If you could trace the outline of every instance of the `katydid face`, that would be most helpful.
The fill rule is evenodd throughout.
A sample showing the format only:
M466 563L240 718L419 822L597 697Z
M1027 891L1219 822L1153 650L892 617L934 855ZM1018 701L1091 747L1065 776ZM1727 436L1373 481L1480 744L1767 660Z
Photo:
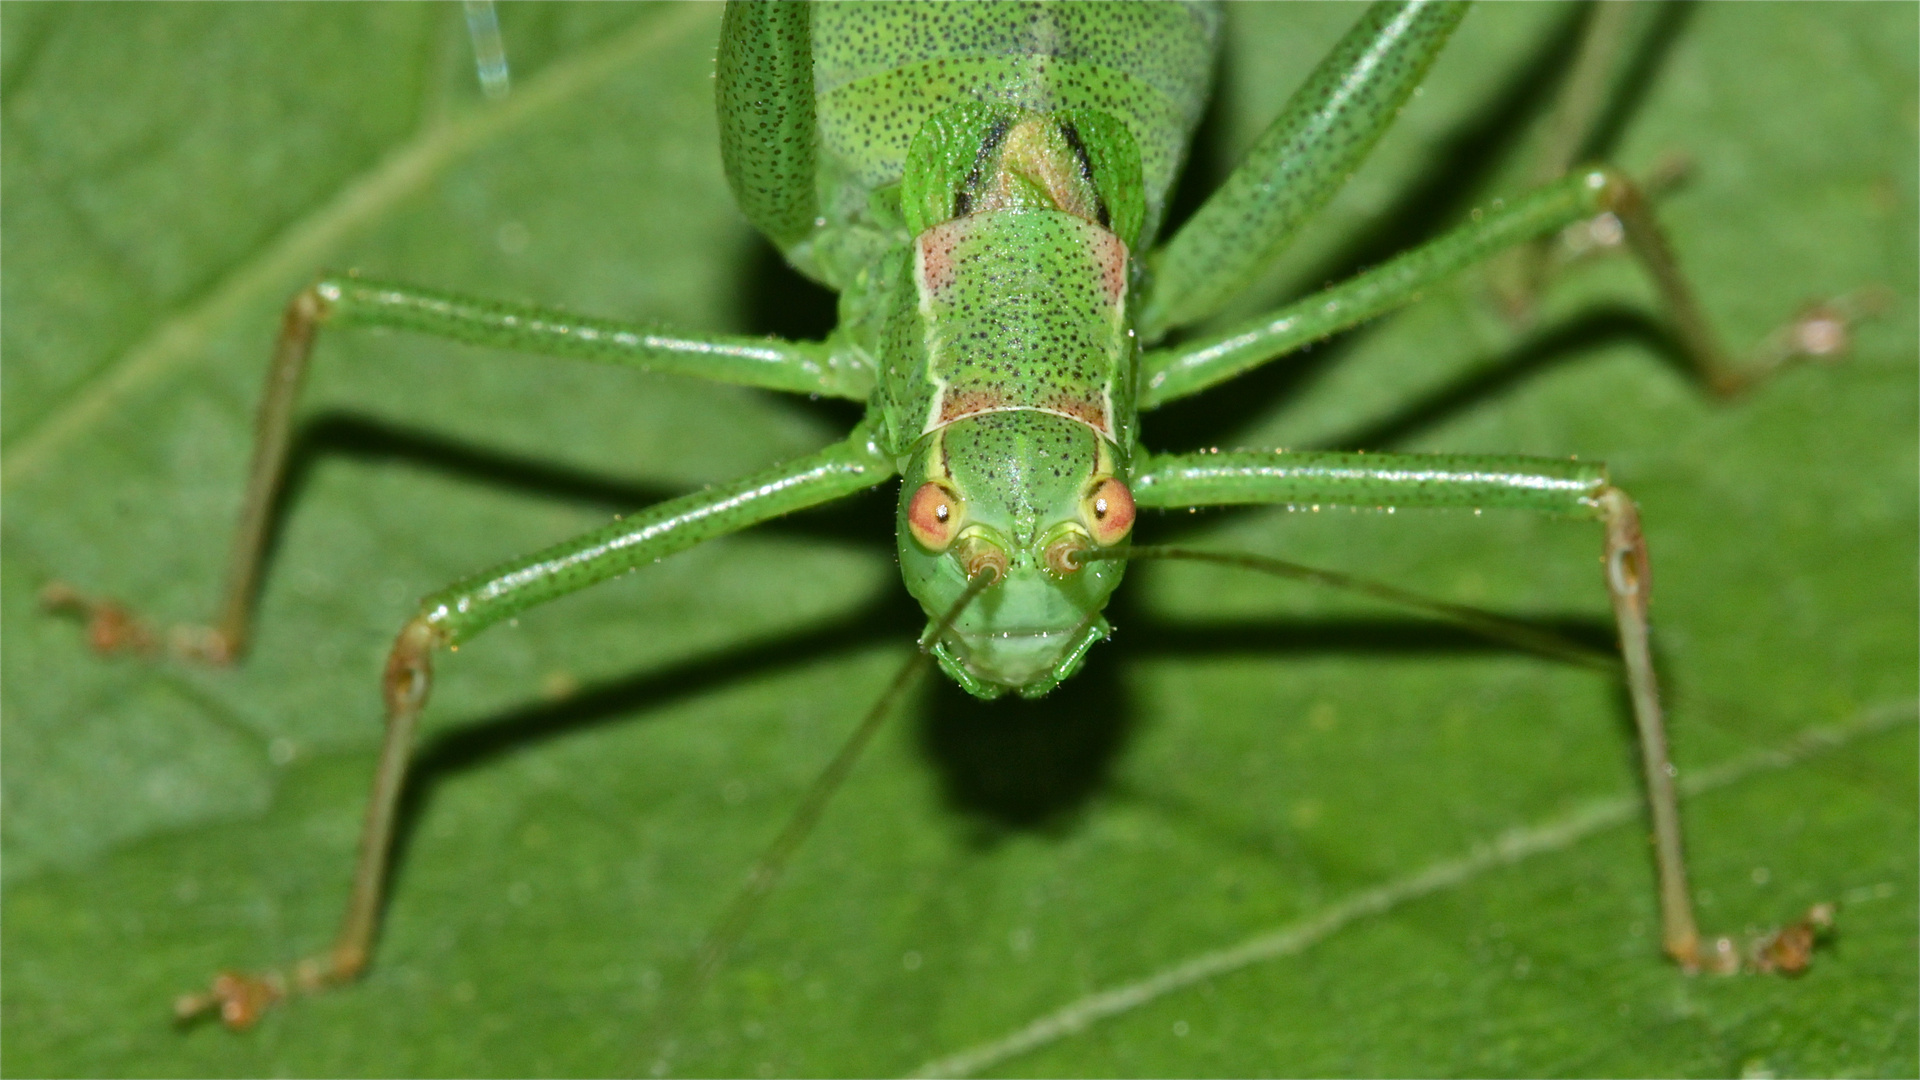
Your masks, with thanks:
M970 693L993 698L1011 688L1029 697L1044 693L1076 670L1091 646L1110 630L1101 613L1125 566L1115 559L1080 563L1078 554L1123 543L1132 525L1133 506L1111 445L1084 423L1044 412L1021 410L989 413L958 420L924 437L910 461L902 487L898 545L905 584L932 617L938 617L958 599L973 574L992 573L999 579L967 607L934 649L943 668Z
M963 610L933 648L942 668L971 694L990 699L1012 689L1028 697L1043 694L1078 668L1088 649L1110 631L1101 613L1122 572L1119 561L1082 562L1077 556L1124 542L1134 519L1122 446L1130 442L1135 340L1127 321L1130 263L1127 237L1138 236L1144 204L1109 181L1139 173L1139 151L1123 125L1091 110L1054 115L962 104L930 121L910 150L902 201L914 239L887 333L887 418L892 443L904 458L899 545L905 583L937 621L982 574L993 582Z

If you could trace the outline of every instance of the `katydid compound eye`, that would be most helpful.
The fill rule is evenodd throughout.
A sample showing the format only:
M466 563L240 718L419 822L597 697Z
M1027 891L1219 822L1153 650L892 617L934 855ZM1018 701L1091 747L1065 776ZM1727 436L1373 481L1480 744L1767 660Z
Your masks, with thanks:
M1127 486L1116 478L1107 478L1097 483L1082 501L1082 517L1095 543L1104 547L1118 543L1128 535L1135 518L1135 505Z
M908 503L907 512L908 527L915 539L924 547L936 552L944 551L952 542L962 523L964 504L951 490L936 482L927 482L918 489Z

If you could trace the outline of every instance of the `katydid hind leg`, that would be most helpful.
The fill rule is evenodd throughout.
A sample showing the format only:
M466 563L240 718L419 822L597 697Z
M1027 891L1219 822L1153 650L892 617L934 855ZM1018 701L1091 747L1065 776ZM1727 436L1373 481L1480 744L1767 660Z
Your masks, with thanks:
M1868 287L1813 304L1766 335L1750 352L1738 357L1729 351L1707 317L1642 188L1615 170L1594 170L1591 175L1607 179L1593 184L1602 194L1603 219L1618 220L1623 241L1653 281L1668 314L1679 351L1697 379L1709 390L1720 397L1737 396L1801 359L1830 361L1843 356L1850 346L1851 326L1876 314L1885 305L1884 290Z
M1633 181L1618 171L1603 212L1554 236L1542 236L1516 248L1491 268L1495 292L1510 316L1524 323L1547 282L1556 250L1574 258L1626 245L1658 289L1681 357L1704 387L1719 397L1734 397L1799 359L1832 360L1847 351L1850 327L1885 305L1876 289L1859 290L1806 305L1741 356L1729 350L1712 328L1658 221L1657 202L1667 191L1683 184L1696 165L1685 154L1669 153ZM1569 73L1558 95L1534 167L1534 183L1550 184L1583 163L1604 162L1621 99L1632 99L1646 80L1670 28L1634 24L1643 9L1624 0L1597 0L1588 14ZM1677 9L1667 9L1655 21L1683 18Z
M1142 340L1153 343L1171 329L1197 322L1220 309L1247 286L1359 166L1411 96L1465 13L1465 4L1380 2L1370 7L1289 100L1232 173L1168 242L1145 257L1154 277L1137 319Z
M748 219L784 251L793 248L814 231L818 210L816 190L815 99L811 4L789 3L728 4L716 61L716 90L718 95L723 166L737 202Z
M1830 910L1818 908L1787 929L1741 946L1730 936L1704 940L1698 928L1688 878L1678 808L1676 773L1669 756L1663 707L1650 645L1650 561L1635 503L1608 480L1604 466L1593 463L1512 456L1240 451L1148 456L1136 471L1133 490L1140 506L1166 508L1247 504L1420 508L1513 509L1596 520L1604 527L1603 576L1614 613L1622 664L1638 738L1654 848L1665 950L1685 971L1796 971L1804 968Z
M1705 386L1716 395L1729 398L1762 381L1779 369L1799 359L1834 359L1847 350L1849 327L1886 306L1883 290L1867 288L1810 304L1763 338L1744 358L1736 360L1717 343L1658 225L1654 207L1669 190L1681 186L1696 164L1683 153L1668 153L1639 177L1630 216L1618 208L1569 226L1557 236L1541 236L1508 252L1489 268L1496 297L1516 324L1528 321L1558 259L1573 259L1629 244L1659 288L1684 357ZM1550 184L1583 162L1604 161L1611 135L1622 116L1621 104L1639 93L1663 48L1670 26L1634 26L1644 8L1621 0L1597 0L1586 14L1578 46L1555 102L1533 168L1534 184ZM1676 7L1652 17L1657 24L1686 17Z

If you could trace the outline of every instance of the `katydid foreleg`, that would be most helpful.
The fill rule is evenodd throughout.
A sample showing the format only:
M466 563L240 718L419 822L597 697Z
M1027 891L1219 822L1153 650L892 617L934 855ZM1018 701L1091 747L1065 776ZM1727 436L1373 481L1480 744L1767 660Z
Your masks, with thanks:
M1190 506L1243 502L1401 507L1435 506L1508 507L1587 516L1605 524L1607 577L1641 745L1657 850L1665 948L1685 967L1726 969L1739 963L1724 938L1704 956L1689 900L1672 778L1647 634L1647 556L1633 503L1594 466L1524 459L1308 454L1216 454L1153 458L1135 466L1135 492L1141 506ZM1862 304L1837 300L1765 338L1749 359L1736 363L1718 341L1640 190L1618 170L1601 167L1579 171L1475 215L1473 221L1370 271L1247 323L1142 355L1138 402L1143 411L1198 392L1261 364L1418 299L1428 289L1504 250L1538 241L1586 219L1610 220L1647 271L1669 314L1675 343L1700 383L1721 396L1733 394L1799 356L1827 356L1845 349L1847 321ZM1214 312L1284 245L1302 216L1323 203L1385 129L1446 40L1460 12L1444 5L1373 8L1318 68L1227 181L1167 246L1146 259L1155 273L1139 323L1146 341ZM1594 83L1609 65L1607 39L1585 51L1577 81ZM1581 132L1592 123L1592 101L1570 105L1566 125ZM1563 170L1580 143L1570 141L1551 166ZM1618 37L1617 12L1607 12L1603 35Z
M452 648L500 620L712 539L793 511L825 503L872 487L894 474L894 465L863 425L847 440L792 462L724 485L660 503L577 538L479 573L425 598L392 646L382 681L386 710L386 733L362 830L352 890L341 931L328 953L298 964L291 976L221 974L208 992L183 997L176 1006L183 1019L216 1008L228 1026L247 1027L265 1006L290 992L315 990L353 979L364 968L377 927L396 812L412 746L414 727L431 689L431 656L437 648Z
M1672 768L1648 637L1649 562L1634 503L1608 482L1604 466L1592 463L1508 456L1302 452L1275 451L1155 455L1136 467L1134 491L1139 506L1167 508L1238 504L1276 504L1319 507L1518 509L1598 520L1605 527L1605 579L1613 607L1641 751L1656 852L1665 950L1686 970L1732 970L1740 961L1726 938L1703 951L1688 887Z
M245 1027L277 998L350 980L364 968L376 933L397 810L418 720L431 688L431 652L453 646L494 622L717 536L869 488L893 474L894 466L864 426L840 444L739 481L665 502L567 542L476 575L425 599L395 641L382 678L386 731L362 830L353 884L342 928L328 953L299 963L290 974L221 974L206 993L183 996L175 1006L183 1018L216 1009L229 1026ZM652 326L586 318L555 310L499 303L345 276L324 278L295 296L286 309L257 418L254 451L218 622L213 628L178 627L167 635L177 654L218 662L232 661L247 645L253 599L271 533L273 512L284 478L301 386L320 326L358 325L408 330L467 343L575 357L770 389L858 398L867 394L872 373L824 345L741 337L684 335ZM119 627L112 641L95 625L96 646L159 641L112 603L84 601L70 589L55 585L48 596Z

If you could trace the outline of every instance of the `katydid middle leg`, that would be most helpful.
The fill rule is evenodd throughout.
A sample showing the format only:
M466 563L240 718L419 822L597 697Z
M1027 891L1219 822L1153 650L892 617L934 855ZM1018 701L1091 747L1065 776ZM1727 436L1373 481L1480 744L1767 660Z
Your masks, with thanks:
M1480 214L1475 220L1353 278L1227 330L1147 353L1142 357L1140 403L1143 410L1188 396L1319 340L1417 300L1429 289L1492 255L1601 214L1613 214L1622 224L1627 242L1655 284L1670 315L1676 340L1697 377L1717 394L1733 394L1798 357L1830 355L1844 347L1848 301L1838 301L1819 316L1838 326L1832 333L1775 333L1744 361L1733 360L1712 329L1637 184L1616 170L1602 167L1582 170Z
M176 1006L183 1019L216 1009L228 1026L247 1027L271 1002L294 991L312 991L354 979L364 968L377 927L397 808L411 753L416 722L431 690L433 651L458 645L496 622L698 544L793 511L825 503L870 488L895 474L893 460L876 442L871 425L862 424L849 439L808 456L734 482L660 503L592 532L477 574L423 599L392 647L381 682L386 708L386 732L365 817L347 911L335 943L326 954L301 962L290 974L220 975L208 992L183 997Z
M1603 464L1512 456L1239 451L1180 455L1153 455L1136 465L1133 492L1138 506L1168 508L1239 504L1323 505L1392 508L1516 509L1596 520L1605 528L1605 581L1612 603L1639 741L1655 846L1665 950L1686 970L1732 970L1740 961L1728 938L1703 947L1692 906L1661 704L1648 639L1649 560L1634 502L1608 481Z
M321 327L361 326L404 330L475 345L599 361L651 371L789 392L865 400L872 387L873 371L851 353L823 344L739 336L690 334L654 325L579 316L557 309L505 303L348 275L324 277L294 296L285 310L257 415L252 459L240 517L233 537L221 606L212 626L178 626L164 635L153 633L116 603L90 599L57 582L42 593L47 606L76 611L90 623L92 640L100 652L129 648L139 651L163 645L180 657L226 664L239 656L248 643L253 602L271 533L273 509L283 483L294 430L294 416L315 340Z
M1164 246L1146 256L1152 274L1137 323L1146 343L1217 312L1283 250L1300 225L1331 198L1393 122L1465 13L1462 4L1414 1L1375 4L1315 70L1221 186ZM1618 170L1599 167L1577 171L1476 216L1474 221L1352 280L1219 334L1144 354L1138 407L1144 410L1193 393L1281 355L1412 301L1430 286L1498 252L1531 243L1581 221L1611 214L1660 293L1685 359L1708 390L1731 397L1799 356L1829 356L1845 348L1847 321L1871 303L1844 297L1814 310L1763 340L1753 356L1739 362L1719 343L1639 187ZM1577 81L1592 84L1604 74L1619 33L1618 12L1608 8L1595 23L1597 43L1584 50ZM1593 121L1599 95L1586 85L1562 122L1579 133L1549 157L1555 173L1565 169Z

